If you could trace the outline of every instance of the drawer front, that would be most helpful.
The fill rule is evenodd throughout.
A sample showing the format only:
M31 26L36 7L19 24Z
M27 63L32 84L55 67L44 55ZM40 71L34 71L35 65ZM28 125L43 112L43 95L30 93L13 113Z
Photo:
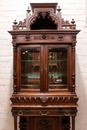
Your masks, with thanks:
M33 116L57 116L58 114L58 110L52 109L54 110L48 109L40 109L38 110L30 110L30 114L28 115Z

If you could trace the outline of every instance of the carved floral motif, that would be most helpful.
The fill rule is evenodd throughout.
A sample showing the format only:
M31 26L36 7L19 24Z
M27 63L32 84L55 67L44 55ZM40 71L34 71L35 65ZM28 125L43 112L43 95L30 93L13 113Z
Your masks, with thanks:
M37 125L36 130L52 130L52 120L46 119L41 119L37 121Z

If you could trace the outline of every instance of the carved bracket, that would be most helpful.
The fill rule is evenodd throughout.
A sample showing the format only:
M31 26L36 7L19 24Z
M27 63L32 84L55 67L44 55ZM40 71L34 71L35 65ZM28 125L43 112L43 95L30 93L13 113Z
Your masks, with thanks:
M16 43L17 39L17 35L12 35L12 43Z

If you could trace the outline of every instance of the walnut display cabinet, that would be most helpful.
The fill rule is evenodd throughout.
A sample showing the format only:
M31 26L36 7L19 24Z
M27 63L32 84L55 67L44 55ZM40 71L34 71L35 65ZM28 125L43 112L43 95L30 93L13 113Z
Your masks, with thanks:
M12 114L14 118L14 130L75 130L75 117L77 114L77 109L78 105L77 104L78 98L75 91L75 54L76 36L80 30L76 30L76 25L74 19L71 20L71 22L63 19L61 15L61 11L60 6L57 6L57 3L31 3L32 14L29 8L27 9L26 18L23 22L21 20L20 22L14 21L13 30L8 32L12 35L13 55L13 93L10 99L11 99Z

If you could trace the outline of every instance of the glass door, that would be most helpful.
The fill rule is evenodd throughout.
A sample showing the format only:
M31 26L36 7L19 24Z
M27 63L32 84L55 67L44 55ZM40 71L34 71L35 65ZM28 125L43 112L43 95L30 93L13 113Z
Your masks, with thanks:
M68 51L67 47L63 46L56 46L56 44L53 48L53 46L48 46L48 50L47 48L48 54L48 80L49 78L48 83L48 87L50 90L55 89L66 89L68 86L68 68L67 70L68 64Z
M21 67L20 72L20 80L21 88L24 89L30 89L28 90L35 89L40 89L40 60L41 50L40 46L38 47L33 46L29 46L27 47L21 47L20 52L21 57L20 61L21 65L20 69Z

